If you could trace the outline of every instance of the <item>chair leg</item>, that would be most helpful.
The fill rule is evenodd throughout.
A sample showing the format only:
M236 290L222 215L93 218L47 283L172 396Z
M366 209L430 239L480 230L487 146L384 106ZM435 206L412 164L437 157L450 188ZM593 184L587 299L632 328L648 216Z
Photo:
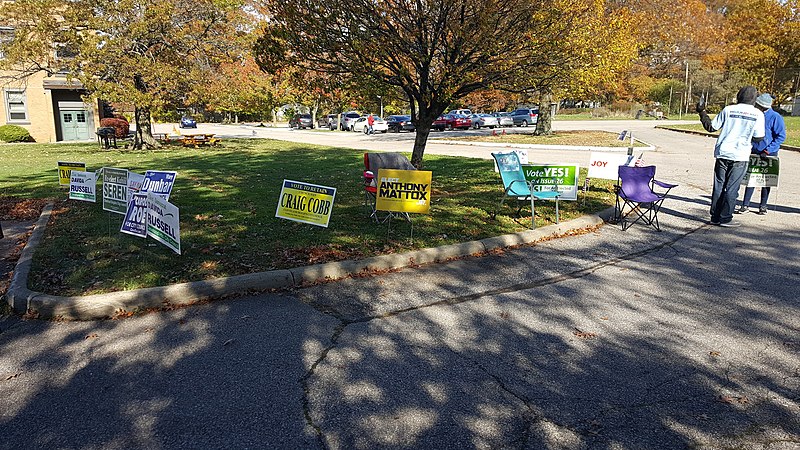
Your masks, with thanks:
M559 212L559 201L558 197L556 197L555 202L556 221L557 225L558 224L560 223Z
M531 219L532 227L530 228L534 229L536 228L535 219L535 210L534 197L532 194L530 198L531 200Z

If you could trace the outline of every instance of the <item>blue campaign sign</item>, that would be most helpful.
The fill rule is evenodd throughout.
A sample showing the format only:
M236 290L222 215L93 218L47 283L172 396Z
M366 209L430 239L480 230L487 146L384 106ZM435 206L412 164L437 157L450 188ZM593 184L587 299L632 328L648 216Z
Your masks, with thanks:
M149 192L168 200L176 178L177 173L173 171L152 171L148 170L145 173L140 192L145 193Z
M134 193L130 197L126 214L119 232L121 232L144 238L147 236L147 217L148 211L147 198L147 194Z

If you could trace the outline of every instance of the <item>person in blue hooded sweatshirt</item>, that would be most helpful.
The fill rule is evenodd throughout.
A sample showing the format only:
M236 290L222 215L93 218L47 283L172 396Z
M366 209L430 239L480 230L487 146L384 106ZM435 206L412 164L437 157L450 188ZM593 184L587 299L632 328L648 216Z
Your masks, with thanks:
M767 93L762 93L756 100L755 105L758 109L764 112L765 120L765 138L762 140L753 144L751 150L752 154L758 154L761 158L765 160L769 157L777 157L780 146L786 139L786 128L783 118L778 112L771 108L773 100L772 96ZM743 200L740 209L736 212L741 214L748 212L751 199L756 187L746 187ZM767 213L767 203L771 188L769 187L761 187L761 197L759 207L757 214L763 215Z
M710 213L711 217L710 224L725 227L738 227L742 223L732 220L736 206L739 187L747 169L752 143L763 139L765 133L764 124L764 114L754 106L757 92L754 86L744 86L737 94L737 103L725 107L712 121L705 110L705 102L701 99L696 108L705 129L709 132L720 131L715 146L714 157L715 155L714 178Z

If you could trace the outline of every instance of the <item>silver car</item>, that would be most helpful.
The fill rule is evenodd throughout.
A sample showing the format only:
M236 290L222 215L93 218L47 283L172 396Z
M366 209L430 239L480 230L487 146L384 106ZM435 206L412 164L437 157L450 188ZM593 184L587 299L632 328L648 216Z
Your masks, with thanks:
M513 118L509 112L496 112L491 115L497 118L499 127L510 127L514 125Z
M493 129L499 126L498 119L490 114L481 113L479 114L473 114L469 117L472 119L473 129L479 129L483 127L487 127Z

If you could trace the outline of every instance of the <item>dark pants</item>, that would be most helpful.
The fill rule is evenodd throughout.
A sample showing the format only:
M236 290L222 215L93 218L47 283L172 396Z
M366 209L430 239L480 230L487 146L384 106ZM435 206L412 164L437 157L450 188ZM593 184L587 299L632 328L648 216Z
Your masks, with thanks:
M771 189L770 187L761 187L760 200L759 210L767 210L767 205L768 199ZM745 189L744 198L741 205L744 207L749 207L751 199L755 189L755 187L748 187Z
M716 161L714 171L714 179L711 208L711 222L727 223L731 221L733 216L737 200L739 186L746 172L748 161L736 161L718 158Z

